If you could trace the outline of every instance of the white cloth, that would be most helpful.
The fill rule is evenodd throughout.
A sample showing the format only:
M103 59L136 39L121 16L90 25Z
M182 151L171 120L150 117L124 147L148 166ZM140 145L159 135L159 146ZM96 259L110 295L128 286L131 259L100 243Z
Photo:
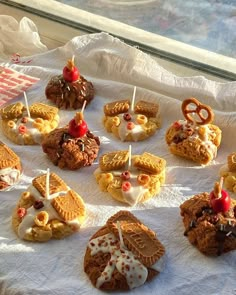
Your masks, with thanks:
M94 99L85 111L85 118L91 131L100 137L101 143L100 155L108 151L128 149L129 143L121 142L105 131L102 123L103 105L108 102L132 97L133 85L137 85L136 98L159 102L163 127L152 137L144 142L132 143L132 154L139 154L146 151L167 159L166 182L159 195L144 203L131 207L113 200L108 193L100 192L93 175L94 170L98 167L98 160L91 166L75 171L64 171L53 165L42 151L41 146L17 146L0 134L0 139L9 145L21 158L24 170L21 182L9 191L0 193L0 294L13 295L52 295L103 294L93 287L83 270L83 258L88 240L111 215L122 209L130 210L149 227L155 231L166 249L166 261L164 271L151 282L129 292L129 294L176 294L180 295L197 294L205 295L236 294L236 286L235 279L236 251L213 258L206 257L193 246L183 234L184 230L178 206L194 194L212 190L214 182L219 179L219 169L225 162L228 154L236 150L235 132L236 126L236 82L222 83L213 82L202 77L178 77L166 71L151 57L135 48L129 46L105 33L76 37L64 46L48 52L31 56L32 62L28 65L11 65L14 70L40 78L40 81L30 88L27 92L29 104L36 101L47 103L44 92L46 84L53 75L61 73L66 61L73 55L82 75L94 84L96 95ZM56 173L66 181L68 185L79 193L85 201L87 210L87 220L78 233L61 241L54 240L44 243L32 243L19 240L11 229L11 214L21 192L25 190L33 178L48 168ZM222 144L216 160L208 166L204 167L170 154L164 138L166 129L173 121L183 118L180 108L183 100L191 95L212 107L215 114L215 122L223 131ZM74 116L75 112L60 110L60 126L64 126ZM24 102L23 95L18 99Z

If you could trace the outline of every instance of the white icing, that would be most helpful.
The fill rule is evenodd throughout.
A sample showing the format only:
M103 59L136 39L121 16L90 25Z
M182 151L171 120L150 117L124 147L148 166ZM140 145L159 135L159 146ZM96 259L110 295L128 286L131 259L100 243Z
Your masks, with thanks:
M17 182L20 176L20 171L16 169L12 168L3 168L5 169L0 169L0 180L3 181L9 185L12 185Z
M129 121L126 121L123 117L124 114L119 114L118 116L120 120L120 124L118 127L118 133L121 140L121 141L125 141L126 137L130 134L131 134L134 141L138 141L140 137L141 134L145 133L145 131L142 125L138 124L136 120L137 116L138 115L130 112L129 112L131 116L131 120ZM134 124L134 128L131 130L127 129L127 125L130 121Z
M32 228L35 223L34 220L38 213L42 211L46 211L48 213L49 217L49 221L53 219L55 219L60 220L74 226L78 228L80 227L80 222L76 219L69 221L64 221L58 214L54 208L51 204L51 200L56 197L66 195L66 193L70 190L69 186L67 191L60 191L50 195L48 199L45 199L33 185L30 185L27 191L33 196L35 200L39 200L43 202L44 206L39 209L35 209L32 205L31 207L27 209L27 213L23 218L18 228L18 234L21 239L23 239L26 234L31 232Z
M163 270L165 266L165 256L163 256L157 261L156 262L156 263L151 266L151 268L159 272L163 271Z
M113 272L116 268L120 273L126 277L127 283L131 289L140 286L144 284L146 280L148 275L148 271L146 267L138 260L134 256L132 252L126 249L120 247L119 241L116 238L112 233L110 233L94 239L90 241L88 246L91 250L91 254L92 256L96 254L100 251L104 253L110 253L111 257L101 275L97 280L96 287L99 288L105 281L110 281Z

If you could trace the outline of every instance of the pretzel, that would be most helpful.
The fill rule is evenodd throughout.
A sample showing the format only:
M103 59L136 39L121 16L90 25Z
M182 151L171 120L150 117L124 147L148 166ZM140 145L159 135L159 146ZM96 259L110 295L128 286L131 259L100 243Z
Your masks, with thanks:
M182 104L182 110L183 114L187 121L194 122L199 125L204 125L212 122L214 118L214 115L211 108L209 106L202 104L195 98L191 98L184 100ZM191 114L196 113L200 119L200 121L196 121L191 115ZM191 104L192 104L196 106L195 109L190 109L187 107ZM206 117L201 113L202 111L203 110L207 112L207 116Z

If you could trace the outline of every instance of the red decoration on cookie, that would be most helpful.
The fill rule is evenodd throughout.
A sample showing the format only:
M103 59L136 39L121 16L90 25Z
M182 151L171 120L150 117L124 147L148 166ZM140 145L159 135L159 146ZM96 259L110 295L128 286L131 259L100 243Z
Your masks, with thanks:
M78 69L75 65L74 62L74 58L70 59L72 60L68 60L67 64L63 69L63 76L65 80L65 81L69 82L73 82L78 80L80 78L80 74Z
M121 173L121 178L122 180L126 180L130 179L130 173L128 170Z
M130 121L131 119L131 115L129 113L125 113L123 116L124 120L126 121Z
M125 192L129 191L131 188L131 183L127 181L126 181L122 183L122 190Z
M127 129L130 130L134 129L135 128L135 124L132 122L128 122L127 125Z
M230 209L231 201L229 194L224 190L222 190L222 185L217 182L216 181L214 188L214 189L210 194L210 203L214 212L218 213L222 212L222 213L226 212ZM221 182L222 184L222 179Z
M69 127L68 131L70 135L76 138L84 136L87 133L88 129L87 123L83 120L83 113L81 112L77 112L74 119L72 119L69 123Z
M27 127L24 125L19 125L18 130L20 134L25 134L27 131Z
M21 218L22 218L26 215L27 211L24 207L20 207L22 208L18 208L17 213L17 215Z

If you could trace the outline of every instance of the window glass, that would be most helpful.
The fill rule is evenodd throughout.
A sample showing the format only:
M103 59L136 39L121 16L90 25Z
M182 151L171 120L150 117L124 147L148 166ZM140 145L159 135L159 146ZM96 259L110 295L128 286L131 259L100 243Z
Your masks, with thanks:
M236 0L188 0L165 0L108 0L56 0L59 2L99 15L154 33L201 48L231 57L236 58Z

